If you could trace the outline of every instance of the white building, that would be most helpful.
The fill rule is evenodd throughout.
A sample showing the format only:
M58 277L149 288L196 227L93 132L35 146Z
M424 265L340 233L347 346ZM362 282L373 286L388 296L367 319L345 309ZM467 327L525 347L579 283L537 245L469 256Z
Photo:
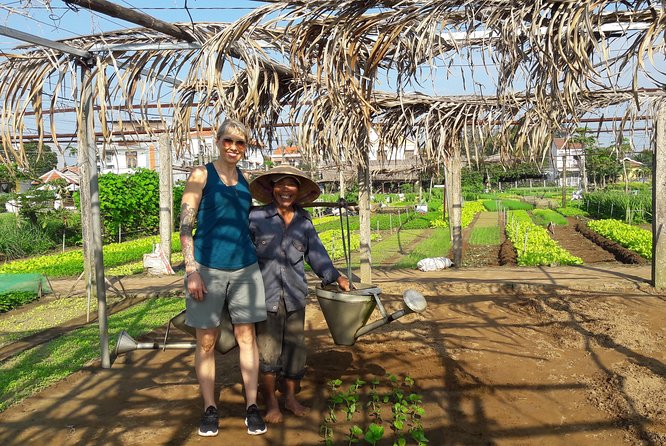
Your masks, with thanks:
M564 171L566 170L566 186L576 186L580 187L582 184L585 165L585 157L584 144L577 142L573 142L565 138L554 138L551 147L549 159L548 173L551 178L559 180L559 185L562 186L563 176L565 175Z

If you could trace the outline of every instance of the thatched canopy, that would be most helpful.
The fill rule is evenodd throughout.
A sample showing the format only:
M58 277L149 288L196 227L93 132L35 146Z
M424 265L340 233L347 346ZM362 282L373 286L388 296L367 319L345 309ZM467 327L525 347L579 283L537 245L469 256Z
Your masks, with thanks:
M654 76L653 56L663 57L666 16L662 7L648 1L459 1L358 1L316 0L310 1L269 1L234 24L200 23L178 25L189 37L187 43L145 27L62 41L68 45L91 53L87 60L38 46L24 46L0 63L0 117L3 148L0 163L12 157L25 162L20 146L27 119L33 119L40 135L59 133L55 113L62 90L81 91L77 64L92 66L97 120L105 142L113 136L108 120L148 121L148 110L156 109L172 130L176 146L186 151L186 137L192 127L214 126L226 115L246 121L261 141L273 141L274 123L299 122L300 143L313 157L361 164L368 149L370 129L381 125L380 146L391 147L394 141L408 136L421 143L423 159L436 165L450 152L453 139L459 139L468 159L483 138L492 133L497 150L535 161L542 158L554 131L575 124L583 114L622 102L628 130L634 116L651 114L651 104L664 97L663 82L655 79L653 91L641 90L640 79ZM471 74L492 65L498 77L487 95L446 97L407 92L443 67L452 70L462 61L469 65ZM629 70L633 74L627 84L621 75ZM394 88L377 88L380 82Z

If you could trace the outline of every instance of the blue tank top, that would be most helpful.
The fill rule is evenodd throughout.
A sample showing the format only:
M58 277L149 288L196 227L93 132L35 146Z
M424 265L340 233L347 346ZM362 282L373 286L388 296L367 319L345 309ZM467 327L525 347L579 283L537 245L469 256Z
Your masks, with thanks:
M203 190L197 217L197 227L194 237L194 256L196 261L203 265L211 268L235 270L249 266L257 261L255 249L249 233L249 211L252 201L249 185L237 167L238 181L235 186L227 186L220 178L213 164L209 162L206 166L207 172L207 180Z

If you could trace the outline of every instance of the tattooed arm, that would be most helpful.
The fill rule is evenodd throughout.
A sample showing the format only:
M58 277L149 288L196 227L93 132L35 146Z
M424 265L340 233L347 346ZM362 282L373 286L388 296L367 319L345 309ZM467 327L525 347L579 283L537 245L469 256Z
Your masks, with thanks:
M204 294L207 290L198 272L198 264L194 258L193 236L192 235L196 220L198 209L202 196L203 188L206 184L207 172L203 165L194 169L187 181L183 195L181 205L180 234L181 248L184 259L185 267L187 278L187 289L190 296L197 300L203 300Z

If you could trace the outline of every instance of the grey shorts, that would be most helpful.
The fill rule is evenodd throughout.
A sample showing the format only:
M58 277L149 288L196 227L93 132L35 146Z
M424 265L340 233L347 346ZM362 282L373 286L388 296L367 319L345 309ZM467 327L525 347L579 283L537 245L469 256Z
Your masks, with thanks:
M247 267L236 270L224 270L199 266L199 272L207 290L202 301L194 300L186 291L186 325L200 329L214 328L220 325L222 311L227 301L232 324L254 323L266 320L267 315L265 301L264 287L261 273L257 262ZM187 277L184 284L187 285Z

